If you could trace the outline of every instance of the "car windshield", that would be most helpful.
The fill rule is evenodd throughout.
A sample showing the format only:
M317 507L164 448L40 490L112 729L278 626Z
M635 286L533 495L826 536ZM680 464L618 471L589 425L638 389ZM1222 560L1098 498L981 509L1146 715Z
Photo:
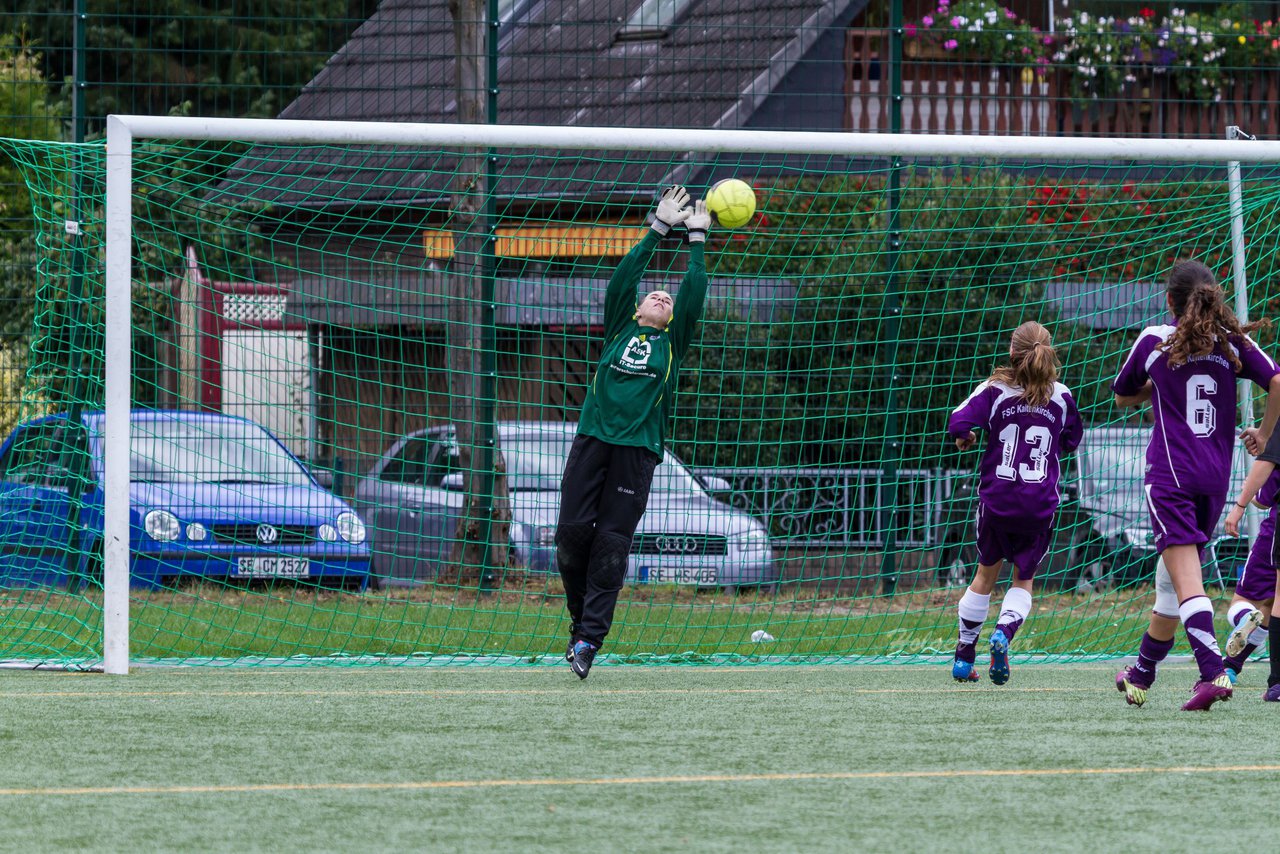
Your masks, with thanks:
M573 435L528 432L502 435L501 440L507 466L509 487L514 491L558 491L573 439ZM697 493L703 490L686 467L669 453L665 453L663 462L655 469L651 492Z
M1142 512L1144 508L1143 482L1145 470L1146 439L1139 441L1122 441L1111 444L1088 444L1079 451L1081 475L1079 487L1081 498L1097 509L1127 516Z
M159 419L134 422L131 444L131 479L138 482L306 485L310 483L309 475L264 429L254 424L240 421Z

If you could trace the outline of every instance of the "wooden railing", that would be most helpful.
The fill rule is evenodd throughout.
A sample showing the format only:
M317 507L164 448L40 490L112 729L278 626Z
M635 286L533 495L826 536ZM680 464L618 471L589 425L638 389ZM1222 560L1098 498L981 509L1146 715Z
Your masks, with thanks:
M1123 98L1080 105L1068 93L1068 71L1050 68L1043 76L1026 69L926 54L903 58L903 132L949 134L1078 135L1222 138L1227 125L1238 125L1251 134L1272 138L1280 137L1280 69L1254 69L1238 71L1218 104L1190 99L1175 90L1169 77L1139 69ZM888 132L890 102L887 35L887 30L864 29L848 31L845 54L846 129L862 132Z

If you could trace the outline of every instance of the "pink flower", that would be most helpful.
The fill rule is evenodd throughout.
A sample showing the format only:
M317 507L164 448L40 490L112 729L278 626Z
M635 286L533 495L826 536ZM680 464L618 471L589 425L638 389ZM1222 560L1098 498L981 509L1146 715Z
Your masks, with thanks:
M945 11L949 5L950 0L939 0L939 4L938 11L941 12Z
M917 27L913 24L908 23L904 25L904 30L905 34L908 38L912 38L916 37L917 33Z
M947 39L943 45L944 49L949 50L955 50L958 46L958 41L955 39Z
M954 28L959 28L962 24L961 17L957 16L950 19L950 25Z
M926 15L921 19L921 23L927 28L934 26L934 20L932 16Z
M1046 35L1043 39L1043 44L1047 46L1052 44L1052 37Z
M1011 9L1005 8L1004 10L1006 18L1010 20L1015 20L1018 16Z
M1027 55L1031 53L1031 49L1029 47L1023 46L1021 50L1022 55Z

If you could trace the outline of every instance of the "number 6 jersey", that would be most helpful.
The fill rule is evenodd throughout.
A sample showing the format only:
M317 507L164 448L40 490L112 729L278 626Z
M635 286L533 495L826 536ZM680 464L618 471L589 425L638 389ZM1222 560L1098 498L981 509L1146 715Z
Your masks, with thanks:
M987 430L987 444L981 460L979 496L984 512L995 520L1041 530L1050 524L1059 504L1060 457L1078 447L1082 437L1082 424L1075 401L1065 384L1055 383L1050 400L1034 407L1024 398L1022 389L989 379L980 385L950 416L947 433L954 439L962 438L972 429Z
M1145 483L1170 486L1192 494L1225 495L1229 488L1232 451L1236 436L1237 378L1251 380L1266 390L1271 378L1280 372L1273 360L1245 336L1231 336L1227 344L1219 341L1208 355L1193 356L1184 364L1172 369L1164 346L1176 330L1174 324L1144 328L1111 387L1119 395L1136 395L1150 378L1153 386L1152 405L1155 425L1147 448ZM1229 351L1238 357L1241 367L1237 372L1228 356Z

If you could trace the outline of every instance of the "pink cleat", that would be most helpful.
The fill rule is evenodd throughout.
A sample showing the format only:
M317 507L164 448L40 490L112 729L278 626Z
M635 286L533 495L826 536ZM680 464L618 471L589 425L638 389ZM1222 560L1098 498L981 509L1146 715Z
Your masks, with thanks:
M1182 706L1182 710L1189 711L1207 711L1215 702L1231 700L1233 690L1228 676L1225 672L1220 674L1211 681L1198 681L1192 689L1192 698Z
M1116 689L1125 694L1127 705L1142 706L1145 702L1150 686L1141 684L1134 680L1131 667L1125 667L1118 672L1116 678Z

